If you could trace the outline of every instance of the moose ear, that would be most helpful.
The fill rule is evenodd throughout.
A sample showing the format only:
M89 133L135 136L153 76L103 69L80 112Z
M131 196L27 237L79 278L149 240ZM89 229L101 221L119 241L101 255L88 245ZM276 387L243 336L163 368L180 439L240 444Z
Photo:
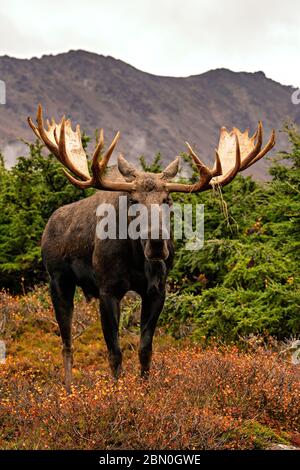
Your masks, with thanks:
M180 160L179 156L177 156L174 161L169 164L162 173L162 178L166 180L169 180L175 177L178 172L179 168L179 164Z
M137 169L130 163L121 155L119 155L118 158L118 169L127 182L132 182L135 178L137 174Z

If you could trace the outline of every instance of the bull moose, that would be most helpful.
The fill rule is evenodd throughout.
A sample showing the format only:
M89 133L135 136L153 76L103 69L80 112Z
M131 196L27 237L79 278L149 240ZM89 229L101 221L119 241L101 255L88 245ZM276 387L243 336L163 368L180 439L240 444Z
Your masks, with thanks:
M117 379L121 371L122 357L118 335L121 300L130 289L141 295L142 302L140 328L141 332L139 355L142 377L147 378L149 373L152 353L152 341L158 318L164 305L166 280L174 255L174 247L171 234L167 237L152 238L150 232L148 236L137 239L101 239L96 236L96 211L99 204L108 203L117 208L119 196L126 196L129 206L139 202L148 208L152 205L171 204L170 192L192 193L208 190L216 185L223 186L231 182L236 175L263 157L275 144L275 131L262 149L263 129L261 121L252 137L236 128L229 132L222 127L214 167L210 170L201 160L187 142L188 151L199 173L199 180L192 185L173 181L179 169L179 156L159 174L139 171L120 154L116 170L109 173L107 166L119 138L119 131L108 148L104 153L104 138L102 129L92 159L91 167L92 177L89 171L87 157L82 145L80 127L73 131L70 120L63 118L58 125L53 119L44 126L42 108L39 104L36 125L28 118L29 125L37 136L63 165L66 176L72 184L79 188L97 188L96 193L84 199L64 206L56 210L49 219L42 237L42 258L50 277L51 296L62 339L66 390L71 392L73 354L71 329L72 325L73 300L76 286L80 286L86 297L100 299L101 322L108 353L109 362L113 376Z

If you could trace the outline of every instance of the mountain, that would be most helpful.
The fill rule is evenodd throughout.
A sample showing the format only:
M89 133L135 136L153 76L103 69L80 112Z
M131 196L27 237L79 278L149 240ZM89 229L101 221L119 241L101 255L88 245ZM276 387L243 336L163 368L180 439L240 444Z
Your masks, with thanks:
M150 161L159 150L166 162L185 149L184 141L189 140L207 163L214 160L214 149L217 145L220 126L247 128L254 131L259 119L263 121L267 136L273 126L279 131L288 118L300 123L300 107L292 104L291 95L295 88L282 85L266 77L263 72L249 73L241 72L237 73L226 69L211 70L203 74L181 78L156 76L139 70L119 60L79 50L57 55L50 55L28 60L12 58L7 56L0 57L0 79L6 83L6 105L0 105L0 147L4 152L8 164L12 164L17 152L22 151L18 139L33 140L33 135L26 122L27 115L35 116L37 104L42 103L46 117L60 118L65 113L87 133L93 135L95 128L103 127L108 140L112 138L115 131L120 129L122 136L117 148L133 161L142 154ZM264 179L266 173L266 160L254 166L253 176ZM276 150L286 145L285 136L279 133Z

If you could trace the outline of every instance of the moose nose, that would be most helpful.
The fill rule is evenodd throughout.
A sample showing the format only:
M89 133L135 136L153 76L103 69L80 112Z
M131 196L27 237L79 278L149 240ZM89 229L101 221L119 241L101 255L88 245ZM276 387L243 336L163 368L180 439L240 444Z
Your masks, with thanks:
M167 246L167 242L164 240L147 240L145 244L144 253L146 258L153 260L157 259L162 260L163 258L163 260L167 259L169 255L169 251Z

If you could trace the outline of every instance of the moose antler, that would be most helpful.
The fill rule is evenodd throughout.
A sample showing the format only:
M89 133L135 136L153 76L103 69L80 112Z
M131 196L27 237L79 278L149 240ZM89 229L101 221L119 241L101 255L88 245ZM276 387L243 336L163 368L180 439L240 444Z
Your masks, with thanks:
M262 149L263 135L263 127L260 120L256 131L250 138L248 128L243 133L237 128L235 128L229 133L225 127L221 128L218 150L221 158L223 169L226 173L232 164L232 157L235 137L237 137L240 143L241 155L241 163L238 171L243 171L248 168L262 158L268 151L272 149L275 144L275 132L273 128L270 138L266 145ZM221 178L212 179L212 184L218 183L220 185L228 184Z
M224 186L232 181L238 172L245 170L262 158L268 152L272 149L275 144L275 132L273 128L269 141L262 149L263 133L263 127L261 122L259 121L257 129L253 136L249 138L249 129L242 133L238 128L234 128L229 133L225 127L221 127L218 149L216 149L216 159L213 171L206 167L188 143L186 142L189 154L195 163L200 174L199 182L195 184L166 183L166 189L171 192L201 192L212 188L217 185Z
M82 180L77 179L64 169L64 172L71 183L82 189L93 187L113 191L132 191L135 187L135 182L117 181L112 181L104 177L108 162L120 137L120 132L117 133L108 149L99 161L104 145L104 134L103 129L101 129L98 143L94 151L91 164L92 176L90 175L87 161L87 157L82 145L80 127L78 124L75 131L72 130L71 121L66 120L64 116L58 125L53 118L50 124L47 119L47 130L44 126L42 110L42 106L39 104L37 114L37 126L34 125L30 117L28 117L28 123L38 138L42 140L50 151L51 151L65 167Z
M92 177L90 174L87 161L87 157L82 145L80 128L77 124L76 131L72 130L71 121L63 117L59 125L52 119L51 124L47 119L47 130L44 125L41 105L39 104L37 114L37 127L28 117L28 123L38 138L42 140L48 148L58 159L63 165L80 179L76 178L64 169L65 174L71 183L82 189L93 187L113 191L126 191L130 192L136 189L136 183L135 179L139 172L130 164L119 157L119 164L130 166L132 175L125 181L120 180L112 181L105 177L105 172L110 158L120 136L119 132L117 133L105 154L100 158L104 145L104 138L103 129L101 129L98 143L93 154L91 167ZM178 169L179 157L162 172L160 177L165 180L164 187L168 192L201 192L217 186L224 186L232 181L238 172L245 170L262 158L275 144L275 133L273 129L268 143L262 148L263 136L263 127L260 120L256 131L250 138L248 129L242 133L238 128L234 128L229 133L225 127L221 128L219 143L215 158L215 164L213 169L208 168L194 151L188 142L186 142L189 154L193 160L199 173L199 181L193 184L178 183L169 181Z
M209 169L200 159L194 151L188 142L186 142L189 154L192 158L196 166L199 173L199 180L196 184L173 183L166 183L166 189L170 192L201 192L206 190L210 188L210 182L212 179L222 175L222 166L220 157L218 149L216 150L215 159L215 164L213 169ZM235 164L226 177L232 179L239 170L240 166L241 159L240 152L240 147L238 138L236 135L235 140Z

